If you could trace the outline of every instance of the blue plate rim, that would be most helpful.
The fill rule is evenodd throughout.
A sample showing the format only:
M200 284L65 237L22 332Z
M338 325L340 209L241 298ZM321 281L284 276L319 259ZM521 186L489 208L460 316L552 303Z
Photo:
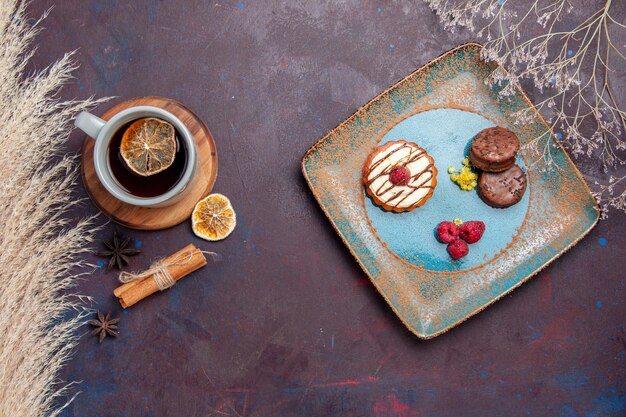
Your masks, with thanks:
M434 332L423 332L418 330L409 323L405 319L378 284L370 272L355 252L347 238L339 228L326 208L324 203L318 194L307 172L307 162L312 154L339 130L366 111L374 103L417 74L427 70L439 61L464 49L473 48L483 49L483 45L476 42L467 42L447 51L405 76L371 99L338 125L321 138L306 151L301 160L301 171L314 197L325 215L329 220L332 226L368 278L395 314L410 332L419 338L425 340L436 337L459 325L493 304L525 283L582 240L596 225L600 218L600 208L587 183L568 153L558 139L554 142L562 152L577 177L591 198L595 215L590 225L566 246L516 283L487 302L468 313L461 318ZM525 92L517 85L516 90L527 104L536 110L535 106ZM536 111L539 122L547 126L551 137L555 137L554 132L540 112ZM505 69L496 63L500 69L507 73Z

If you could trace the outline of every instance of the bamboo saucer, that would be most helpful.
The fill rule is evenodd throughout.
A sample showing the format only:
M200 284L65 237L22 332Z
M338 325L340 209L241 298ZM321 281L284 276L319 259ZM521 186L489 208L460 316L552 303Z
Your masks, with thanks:
M179 201L170 206L159 208L149 208L133 206L119 200L109 193L100 182L95 172L93 161L93 151L95 140L90 137L86 137L82 149L82 157L81 172L84 186L92 200L103 213L115 221L127 227L142 230L159 230L174 226L189 218L196 203L210 193L216 180L218 164L216 147L212 136L206 125L190 110L180 103L171 99L153 96L145 96L132 99L115 105L109 109L100 117L106 121L119 112L130 107L144 105L159 107L172 113L182 121L193 135L198 150L198 169L184 197Z

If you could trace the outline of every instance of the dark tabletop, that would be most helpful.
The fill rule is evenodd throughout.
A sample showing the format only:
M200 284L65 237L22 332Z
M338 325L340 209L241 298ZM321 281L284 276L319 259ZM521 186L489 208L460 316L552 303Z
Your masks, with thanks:
M190 243L222 254L223 262L210 265L180 282L177 286L123 312L112 294L117 275L100 268L80 284L78 291L94 297L94 307L121 316L121 337L98 344L96 338L84 336L61 377L67 381L83 381L73 389L83 391L61 415L81 417L335 416L620 416L626 414L624 274L624 216L616 212L599 224L584 240L523 286L468 321L433 340L419 340L404 327L366 277L330 225L306 185L300 171L300 158L312 144L386 87L452 47L472 39L467 33L445 33L424 2L358 1L291 1L35 0L30 7L33 18L56 3L45 22L32 68L43 68L70 50L78 49L76 78L62 91L62 98L117 96L111 103L141 95L159 95L181 100L204 120L216 138L220 170L214 190L230 196L239 221L234 233L223 242L208 243L193 236L189 222L161 232L136 232L98 219L104 227L99 236L107 239L114 229L135 238L143 253L132 260L129 270L139 270ZM77 153L85 136L75 131L67 149ZM88 202L80 214L98 212ZM110 104L94 109L101 114Z

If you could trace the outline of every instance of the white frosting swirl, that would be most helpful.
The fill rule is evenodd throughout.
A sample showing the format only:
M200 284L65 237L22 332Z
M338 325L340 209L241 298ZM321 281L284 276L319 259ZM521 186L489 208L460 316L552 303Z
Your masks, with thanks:
M433 187L434 177L432 160L423 149L412 142L398 141L391 142L384 151L378 153L372 160L368 168L368 173L366 179L366 185L374 196L383 203L396 208L403 209L415 206L430 193ZM391 170L398 166L403 166L410 171L410 179L404 184L395 184L391 183L389 174Z

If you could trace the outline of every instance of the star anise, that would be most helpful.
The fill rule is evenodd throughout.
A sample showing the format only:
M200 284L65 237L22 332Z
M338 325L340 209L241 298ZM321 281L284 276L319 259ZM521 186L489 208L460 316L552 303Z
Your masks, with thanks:
M103 242L107 249L100 251L94 252L95 255L110 258L107 268L107 272L114 266L121 270L124 264L128 264L129 260L128 257L136 255L140 253L140 251L136 249L128 248L131 239L129 238L122 241L117 232L114 232L113 239L110 241L105 241Z
M88 324L95 327L90 334L95 335L99 335L99 341L101 344L107 335L118 337L117 324L120 319L118 318L110 319L111 312L107 313L106 318L99 310L97 314L98 319L88 321Z

